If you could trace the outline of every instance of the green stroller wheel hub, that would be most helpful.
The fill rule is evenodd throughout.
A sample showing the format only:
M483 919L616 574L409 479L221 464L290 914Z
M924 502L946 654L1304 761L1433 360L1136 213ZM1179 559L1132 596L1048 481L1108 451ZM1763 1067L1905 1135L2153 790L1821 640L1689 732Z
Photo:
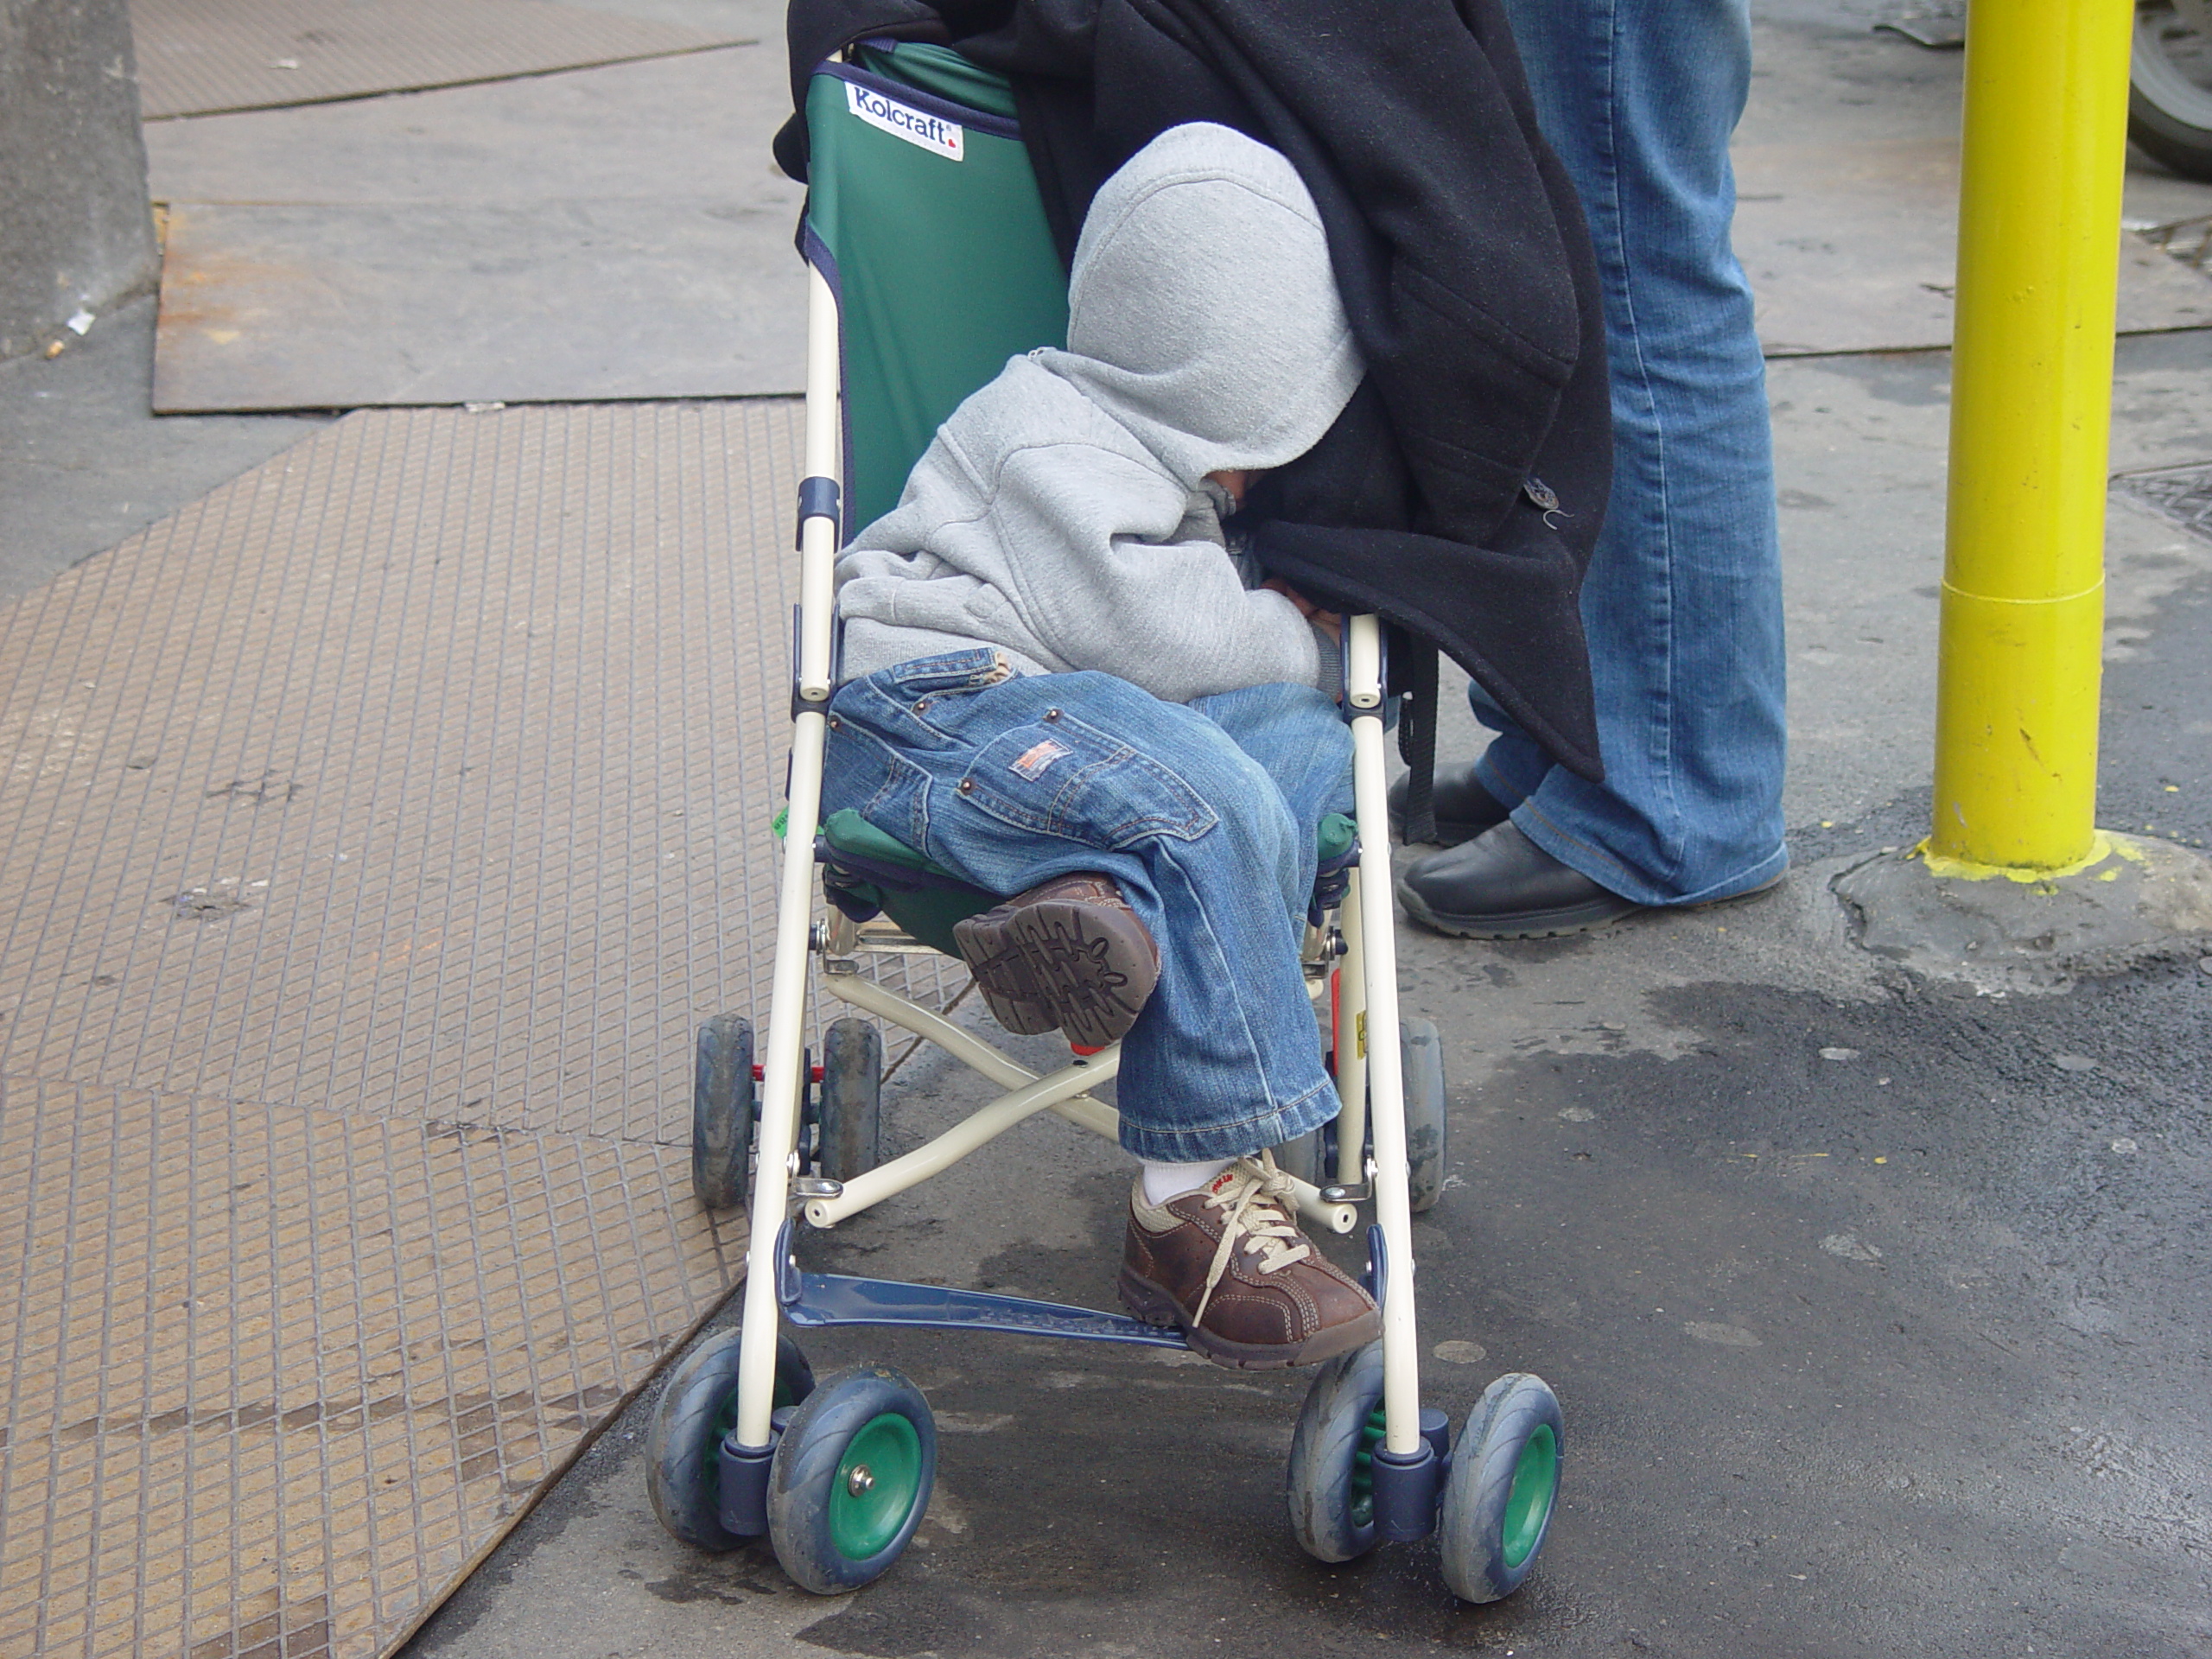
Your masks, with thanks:
M881 1552L900 1531L918 1495L922 1459L918 1437L912 1422L903 1414L886 1412L873 1418L853 1436L830 1488L830 1527L832 1542L849 1560L866 1560Z
M1503 1525L1503 1556L1508 1567L1518 1568L1529 1559L1543 1533L1557 1489L1559 1461L1557 1436L1548 1424L1538 1427L1519 1454L1509 1491Z
M1359 1448L1354 1454L1349 1485L1351 1498L1349 1515L1354 1527L1363 1529L1372 1524L1374 1513L1373 1495L1373 1453L1382 1445L1385 1433L1385 1414L1379 1406L1371 1410L1360 1431Z

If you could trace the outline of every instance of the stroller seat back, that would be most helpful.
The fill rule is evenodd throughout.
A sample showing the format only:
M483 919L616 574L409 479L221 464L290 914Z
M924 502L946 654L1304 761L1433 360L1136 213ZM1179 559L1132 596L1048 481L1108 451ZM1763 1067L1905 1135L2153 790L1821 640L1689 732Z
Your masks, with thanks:
M1010 84L944 48L923 43L857 47L854 62L823 65L809 90L810 194L801 238L805 256L823 274L838 302L842 350L846 535L893 507L909 473L944 421L965 397L994 378L1010 358L1038 346L1065 345L1067 275L1055 248L1016 122Z

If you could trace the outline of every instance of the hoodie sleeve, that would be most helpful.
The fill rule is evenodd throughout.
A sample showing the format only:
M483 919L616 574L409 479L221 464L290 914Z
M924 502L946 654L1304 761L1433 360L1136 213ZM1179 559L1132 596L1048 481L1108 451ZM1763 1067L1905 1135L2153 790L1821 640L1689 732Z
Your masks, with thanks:
M1274 682L1324 686L1325 668L1313 629L1288 599L1268 590L1247 590L1226 548L1217 539L1175 540L1190 499L1179 485L1153 468L1084 443L1041 445L1014 450L999 468L991 507L1018 608L1053 657L1072 667L1110 672L1171 702Z

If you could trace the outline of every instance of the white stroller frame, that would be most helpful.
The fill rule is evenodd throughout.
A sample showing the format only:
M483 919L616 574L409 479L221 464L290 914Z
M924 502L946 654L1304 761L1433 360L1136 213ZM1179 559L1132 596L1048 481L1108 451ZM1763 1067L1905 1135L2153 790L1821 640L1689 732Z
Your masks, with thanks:
M1118 1044L1039 1076L988 1041L859 971L863 956L936 952L887 917L860 923L835 906L826 924L813 923L825 739L836 679L835 579L843 437L838 299L810 262L791 741L769 1018L762 1061L741 1324L694 1349L666 1385L648 1440L649 1484L662 1522L688 1542L723 1549L766 1533L796 1580L824 1593L857 1587L887 1569L912 1538L934 1479L935 1428L919 1390L887 1367L849 1370L817 1386L782 1325L904 1325L1185 1347L1184 1335L1122 1316L1007 1295L800 1272L791 1239L799 1222L825 1230L922 1182L1040 1110L1113 1140L1119 1119L1090 1090L1117 1073ZM1296 1207L1309 1226L1344 1235L1357 1225L1357 1204L1373 1198L1367 1285L1382 1308L1381 1341L1324 1363L1309 1389L1293 1445L1288 1486L1294 1529L1306 1551L1325 1560L1348 1560L1382 1540L1440 1535L1446 1580L1463 1599L1492 1600L1518 1587L1548 1530L1559 1470L1559 1405L1541 1378L1512 1373L1491 1383L1454 1445L1444 1413L1421 1406L1407 1091L1398 995L1387 808L1385 644L1376 617L1346 620L1344 713L1351 727L1357 854L1334 911L1310 913L1302 956L1310 995L1331 994L1339 1112L1334 1163L1316 1184L1291 1174ZM821 987L843 1003L931 1041L1006 1092L921 1147L840 1180L804 1174L810 957L821 956ZM1433 1051L1421 1076L1424 1193L1441 1177L1442 1081ZM715 1155L735 1160L716 1203L732 1198L746 1154L742 1132Z
M796 702L771 1001L760 1092L757 1161L748 1209L750 1225L736 1434L751 1447L769 1445L779 1313L777 1271L752 1271L753 1264L774 1264L788 1213L801 1119L809 957L823 952L823 987L842 1001L933 1042L1008 1092L925 1145L821 1196L802 1196L804 1220L824 1229L918 1184L1042 1109L1112 1139L1117 1114L1087 1091L1116 1073L1118 1044L1039 1077L987 1041L855 971L855 950L934 952L897 931L853 923L841 914L818 932L811 923L827 709L831 700L837 518L833 505L803 517ZM1409 1192L1386 794L1388 785L1381 627L1375 616L1347 618L1347 684L1360 855L1339 914L1345 961L1338 1005L1337 1084L1342 1103L1335 1183L1325 1191L1298 1180L1297 1207L1309 1221L1340 1234L1357 1225L1351 1200L1371 1186L1389 1268L1382 1292L1386 1450L1414 1457L1422 1444ZM810 266L804 459L806 480L836 482L841 456L839 329L836 300L822 274ZM1360 1167L1366 1135L1372 1130L1371 1174ZM1334 942L1309 940L1308 962ZM835 504L835 490L801 499ZM1384 895L1381 903L1362 903L1363 889Z

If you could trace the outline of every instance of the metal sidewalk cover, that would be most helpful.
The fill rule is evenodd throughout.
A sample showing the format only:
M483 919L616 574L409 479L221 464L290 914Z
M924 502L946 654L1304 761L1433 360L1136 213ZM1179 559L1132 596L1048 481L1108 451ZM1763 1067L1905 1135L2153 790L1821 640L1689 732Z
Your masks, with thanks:
M734 1281L743 1217L710 1217L689 1192L689 1084L695 1022L765 995L774 876L767 827L780 784L795 407L780 402L359 413L0 612L0 1347L10 1373L0 1461L0 1654L368 1658L395 1649Z

